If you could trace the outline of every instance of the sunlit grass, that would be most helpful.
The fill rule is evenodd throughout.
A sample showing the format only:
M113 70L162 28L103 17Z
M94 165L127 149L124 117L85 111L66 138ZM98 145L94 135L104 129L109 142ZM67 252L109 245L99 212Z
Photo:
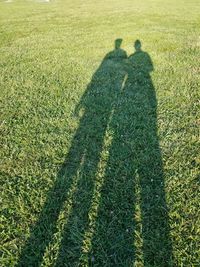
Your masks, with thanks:
M157 119L159 142L162 153L166 200L168 208L169 224L173 251L173 260L169 259L165 266L199 266L198 247L200 231L199 200L199 156L198 152L199 140L199 131L200 37L200 4L198 0L185 1L181 0L148 0L139 2L135 0L99 1L95 0L53 1L48 2L13 0L12 4L0 0L0 58L1 136L1 252L1 266L15 266L20 262L21 266L37 266L36 261L37 256L29 259L28 264L23 261L23 251L26 251L30 236L34 239L33 232L37 230L35 237L42 236L44 241L51 223L43 207L49 209L48 196L58 180L58 188L53 199L52 210L59 206L59 200L63 200L56 222L52 227L52 234L44 246L41 266L79 266L102 266L111 266L107 251L104 256L101 249L93 256L93 247L98 239L98 209L108 208L112 199L115 199L111 178L115 176L115 168L109 172L106 168L112 148L112 140L117 136L108 123L104 136L102 128L103 144L95 159L96 168L88 162L85 172L81 172L81 163L71 184L58 179L63 171L63 165L71 148L85 110L75 114L75 110L96 71L106 54L113 49L115 38L123 38L122 48L130 55L133 51L133 43L137 38L142 41L144 51L147 51L153 60L154 70L151 75L157 98ZM134 206L133 219L136 223L134 231L129 234L135 236L133 246L135 266L152 266L144 263L141 212L141 193L138 170L134 172L134 195L135 203L128 203ZM60 252L60 248L68 220L73 222L68 230L73 239L80 241L81 253L74 254L67 262ZM119 141L119 156L115 164L128 173L131 166L123 166L120 156L124 151ZM75 193L80 191L79 179L83 185L79 195L85 197L77 205L77 215L73 213L73 206L77 198ZM85 173L96 170L93 187L87 181ZM79 231L80 218L84 212L89 215L89 223L85 217L84 231ZM108 189L112 194L106 199L103 186L108 181ZM90 132L98 137L98 132L95 124L89 126ZM127 137L128 133L124 132L125 139L133 146L135 141ZM121 122L129 128L129 120L121 117ZM121 193L120 183L116 183L116 195ZM65 196L60 196L62 182L68 189L63 189ZM121 212L120 201L115 204L117 213ZM91 140L86 138L84 145L92 146ZM109 228L106 221L99 229ZM128 257L123 266L131 266ZM127 194L132 194L131 188L127 187ZM120 118L118 113L109 119ZM47 217L47 222L37 223ZM110 229L116 230L118 226L114 225ZM71 246L69 253L76 251ZM123 247L126 256L127 249ZM128 222L131 230L132 225Z

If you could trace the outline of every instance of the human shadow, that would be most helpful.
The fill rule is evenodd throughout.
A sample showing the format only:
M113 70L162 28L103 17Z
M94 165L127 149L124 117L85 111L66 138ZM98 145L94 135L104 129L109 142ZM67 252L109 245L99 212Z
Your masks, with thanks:
M157 131L157 102L155 90L150 74L153 70L153 64L149 55L141 49L141 43L138 39L135 43L135 52L127 59L126 53L121 47L122 40L118 38L115 42L115 48L105 56L92 78L75 110L76 115L81 113L80 122L74 136L66 159L58 174L54 185L48 194L47 198L38 220L30 232L30 237L27 241L19 259L18 266L40 266L46 249L57 231L57 225L60 212L66 208L68 214L62 234L61 242L55 266L81 266L82 248L86 231L90 228L89 221L89 213L92 203L98 166L103 148L106 131L111 131L113 136L109 151L109 155L104 174L102 187L99 192L99 202L93 234L91 238L91 246L87 258L87 266L133 266L135 259L135 236L137 225L142 225L141 235L143 242L142 246L143 262L144 267L168 267L173 266L168 213L165 196L165 190L162 158ZM141 216L135 215L139 207Z
M104 178L105 182L101 191L101 195L95 230L92 242L92 248L90 252L90 257L94 257L94 266L133 266L135 246L135 231L138 224L142 226L141 237L143 241L142 248L143 262L143 266L148 267L166 267L173 266L172 259L172 247L169 232L169 226L168 211L166 203L163 167L161 151L157 131L157 103L155 89L150 74L153 70L153 64L149 54L141 50L141 43L138 39L135 43L135 52L129 57L126 68L128 76L123 89L119 97L117 108L114 110L110 127L114 133ZM139 197L137 204L141 215L136 217L136 190Z
M70 149L65 161L58 174L54 185L48 194L47 198L38 220L30 231L30 236L23 249L18 262L18 266L39 266L41 265L45 250L51 241L53 236L56 232L59 215L66 202L70 202L65 206L71 206L62 238L60 249L56 265L59 266L76 266L78 260L81 253L81 248L83 235L88 223L88 214L92 199L97 168L101 153L105 134L112 112L114 100L118 97L119 91L124 80L125 72L122 66L122 61L127 58L126 52L121 48L122 38L115 41L115 49L107 54L94 74L85 92L76 108L75 113L78 114L81 110L84 115L81 116L79 126L73 138Z

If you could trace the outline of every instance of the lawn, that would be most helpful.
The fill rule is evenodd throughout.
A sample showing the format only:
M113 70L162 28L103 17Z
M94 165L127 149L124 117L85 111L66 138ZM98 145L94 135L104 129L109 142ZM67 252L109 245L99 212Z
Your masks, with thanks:
M103 0L53 0L48 2L23 0L4 1L0 0L0 44L1 152L0 200L1 206L0 229L0 266L5 267L67 266L130 267L198 267L200 260L200 178L199 135L200 119L199 115L200 55L200 0L194 0Z

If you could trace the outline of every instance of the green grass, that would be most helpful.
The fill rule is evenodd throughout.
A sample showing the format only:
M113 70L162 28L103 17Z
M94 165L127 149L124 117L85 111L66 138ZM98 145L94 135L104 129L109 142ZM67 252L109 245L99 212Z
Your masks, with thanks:
M199 115L200 55L200 0L145 0L141 1L131 0L102 1L92 0L64 0L47 2L14 0L11 4L0 0L0 86L1 108L1 201L0 240L1 255L0 266L61 266L85 266L186 267L199 266L200 220L199 132L200 122ZM123 38L122 47L130 56L134 51L133 45L136 39L141 40L143 50L147 52L153 63L154 70L149 74L146 69L146 53L132 59L139 64L133 68L127 59L117 60L104 58L114 47L114 41L118 38Z

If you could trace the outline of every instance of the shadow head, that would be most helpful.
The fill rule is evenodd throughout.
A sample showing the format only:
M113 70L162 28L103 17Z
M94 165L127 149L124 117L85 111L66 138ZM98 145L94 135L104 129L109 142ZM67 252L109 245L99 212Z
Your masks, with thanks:
M141 51L142 44L140 40L137 39L134 44L135 50L137 51Z
M123 39L119 38L115 40L115 49L119 49L121 46Z

